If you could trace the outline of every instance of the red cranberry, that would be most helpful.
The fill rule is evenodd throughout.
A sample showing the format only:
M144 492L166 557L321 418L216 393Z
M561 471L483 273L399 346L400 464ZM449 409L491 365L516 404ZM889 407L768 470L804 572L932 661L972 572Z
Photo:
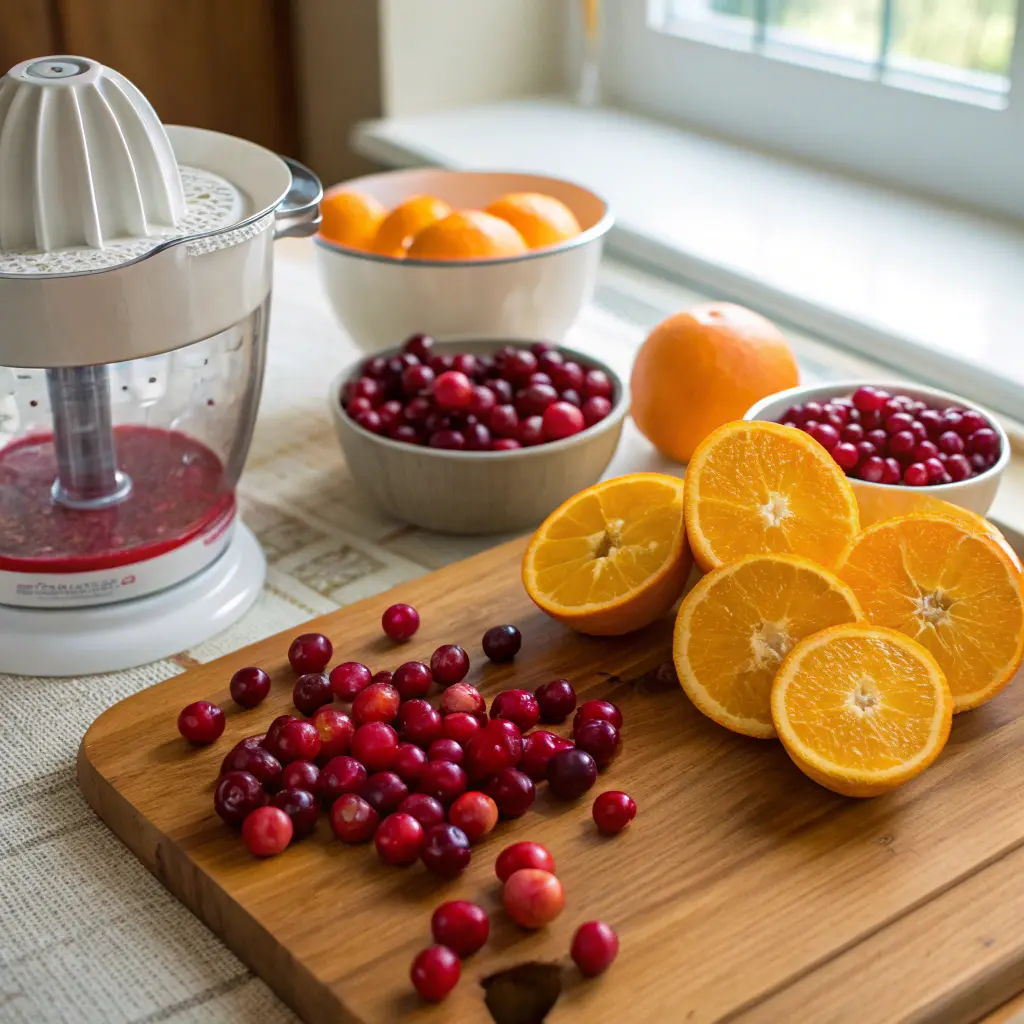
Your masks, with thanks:
M519 428L519 419L514 407L508 404L500 404L491 409L487 419L487 424L491 431L500 438L516 439Z
M595 799L592 810L594 820L599 830L605 834L616 834L622 831L636 817L636 805L632 798L622 791L607 791L602 793Z
M401 425L400 418L403 410L403 406L398 400L391 400L383 404L377 411L382 427L386 433Z
M443 945L436 945L423 950L413 961L410 972L411 982L421 997L432 1002L439 1002L445 998L459 981L461 970L459 958L455 951Z
M244 771L254 776L271 793L279 787L283 770L280 761L267 749L259 747L255 748L244 748L236 747L222 766L222 770L233 771Z
M442 735L442 716L426 700L414 699L402 704L399 716L401 734L408 741L425 748Z
M522 755L522 741L517 727L512 722L495 719L470 738L465 747L466 758L465 762L470 776L475 779L485 778L506 767L515 767Z
M265 671L257 667L246 667L235 672L230 681L229 690L232 697L238 705L244 708L253 708L260 704L270 692L271 679Z
M529 387L542 385L547 386L552 386L552 381L550 376L547 372L537 371L528 377L521 391Z
M463 830L471 842L475 842L493 830L498 821L499 811L497 804L489 795L479 791L469 791L457 797L449 809L448 820Z
M537 446L545 442L542 416L532 416L520 421L517 437L523 447Z
M366 414L373 413L373 407L372 403L369 399L362 397L357 397L349 400L345 406L346 411L350 417L357 421Z
M359 789L359 794L376 810L382 815L387 814L395 810L401 802L409 793L408 785L393 771L384 771L371 774Z
M484 634L482 640L483 653L493 662L499 663L512 660L521 649L522 638L519 630L514 625L502 625L489 628Z
M325 674L318 672L311 672L299 676L293 688L293 702L296 708L306 716L311 716L320 708L332 702L333 695L329 680Z
M889 438L889 449L893 455L901 456L904 455L910 455L918 441L913 432L909 430L896 432Z
M420 333L410 336L403 345L403 352L410 354L421 360L428 359L435 343L433 338L428 335Z
M286 722L294 720L301 720L290 714L285 714L275 718L271 723L262 742L262 746L276 756L276 743L281 730Z
M584 392L588 398L593 397L602 397L610 400L613 393L613 385L611 379L603 370L593 369L586 372L584 380Z
M836 463L843 469L848 471L853 469L857 465L860 456L856 448L853 444L844 441L836 444L831 451L832 456Z
M221 776L217 783L214 795L214 810L229 825L239 825L251 811L264 805L267 798L265 792L258 779L247 771L231 771Z
M918 420L925 428L929 435L933 435L937 436L945 429L942 413L937 410L931 409L925 409L918 414Z
M874 456L865 459L858 469L858 476L867 482L877 483L881 482L882 478L885 474L885 464L883 459L878 456Z
M571 389L581 393L585 390L585 374L582 368L578 363L571 361L565 361L559 366L553 367L551 374L554 386L559 390Z
M407 402L403 410L402 417L406 425L415 427L424 423L433 410L432 402L427 397L419 396Z
M329 817L331 828L337 838L343 842L353 844L366 842L374 836L380 821L380 815L366 800L354 793L349 792L340 795L331 806Z
M869 430L865 436L865 439L874 445L879 453L883 453L887 450L889 441L889 436L885 430L879 429Z
M557 751L548 764L548 780L551 791L561 799L576 799L591 788L597 779L598 768L593 756L577 748Z
M881 410L861 411L859 421L866 431L870 431L880 427L884 417L884 412Z
M514 349L502 360L501 367L503 376L512 383L524 380L537 371L537 359L532 353L524 349Z
M986 456L998 456L1000 449L999 437L995 430L988 427L983 427L970 434L967 440L967 450L972 454L980 454Z
M472 400L473 394L473 383L467 375L457 370L449 370L440 374L434 382L433 387L433 397L435 402L440 409L448 411L456 411L466 408Z
M428 870L444 878L453 878L460 874L469 864L471 857L471 849L469 840L464 832L456 826L448 823L441 823L425 831L421 851L421 857Z
M572 389L565 389L558 394L560 400L582 410L584 404L583 400L578 392ZM597 399L597 401L608 401L604 399Z
M609 415L612 407L610 400L603 397L590 397L583 402L581 409L586 427L592 426ZM561 400L566 401L564 392Z
M864 440L865 434L865 429L858 423L849 423L841 429L841 437L842 441L855 445Z
M289 662L296 673L300 675L321 672L329 662L333 653L333 648L331 642L326 636L316 633L308 633L299 636L293 640L289 648L288 655Z
M296 789L305 790L313 793L317 792L320 770L317 765L310 761L297 759L284 767L281 778L281 789Z
M250 812L242 824L242 838L251 853L259 857L267 857L279 854L286 848L292 839L294 831L291 820L285 812L276 807L262 806Z
M828 451L830 451L838 444L840 436L837 428L831 425L823 423L819 423L808 430L808 434Z
M419 783L419 791L434 797L446 806L465 791L467 787L466 773L460 765L445 761L429 761L421 773Z
M424 439L414 427L406 424L400 424L391 429L389 435L393 440L408 444L421 445L424 443Z
M555 874L555 860L545 846L535 842L524 841L515 843L505 848L499 855L495 863L495 870L498 880L504 883L517 871L525 869L536 869Z
M376 406L383 398L383 389L380 382L373 378L364 376L348 382L345 387L346 398L350 403L353 399L364 398L370 401L371 405Z
M618 729L622 728L623 720L621 712L615 704L604 700L595 699L584 702L577 711L573 721L573 728L574 734L582 723L595 719L609 721Z
M475 385L472 390L472 397L466 408L467 413L483 418L497 405L497 398L493 390L483 385Z
M469 671L470 663L468 656L462 647L456 644L449 644L437 648L431 656L430 669L433 679L443 686L447 686L460 682Z
M440 429L430 434L428 441L429 447L451 450L462 450L466 448L466 439L465 434L458 430L450 429Z
M881 411L889 397L888 393L869 386L862 386L855 391L852 397L853 405L862 412L877 412Z
M373 683L382 683L393 684L393 675L391 671L387 670L381 670L373 674L371 681Z
M619 945L616 933L606 923L595 921L583 923L576 931L571 946L571 956L581 973L587 977L597 976L605 971L617 956Z
M370 377L377 380L383 379L387 373L387 358L380 356L376 356L368 359L364 364L362 370L363 376Z
M936 442L939 451L950 455L961 454L964 452L965 446L963 438L957 433L953 431L947 431L940 434Z
M563 749L570 749L574 746L572 742L545 730L537 730L523 738L523 754L518 766L521 771L525 773L535 782L543 781L547 778L549 762L556 752Z
M410 397L428 393L435 381L434 371L427 366L422 364L407 367L402 373L401 382L402 391Z
M393 769L398 776L409 786L413 786L417 784L423 768L428 762L427 754L418 746L411 743L400 743L397 749Z
M277 745L279 759L284 764L297 760L314 761L320 752L321 740L317 729L310 721L294 720L284 724L279 733Z
M277 793L271 800L271 805L285 813L291 821L294 840L306 837L314 830L320 811L319 803L311 792L300 788L286 788Z
M877 455L877 449L871 442L863 441L856 444L856 448L858 452L859 460L866 461L867 459Z
M519 441L511 438L497 438L492 441L491 446L491 451L509 451L523 448Z
M914 462L923 462L938 455L938 448L932 441L921 441L916 444L911 454Z
M476 687L469 683L458 682L447 688L441 696L439 703L439 711L445 716L460 712L475 714L486 711L486 703L482 695Z
M382 617L382 627L385 634L392 640L397 642L409 640L418 630L420 623L420 617L415 608L406 604L394 604L385 610Z
M929 482L929 475L927 467L922 462L915 462L905 468L903 475L903 482L910 486L926 486Z
M485 382L484 386L491 390L495 396L496 400L499 405L510 405L513 399L514 393L513 389L510 383L503 379L492 379Z
M540 712L537 698L530 691L521 689L511 689L500 692L493 698L490 709L490 717L504 719L514 722L522 734L538 723Z
M373 410L360 412L353 417L356 424L371 433L378 434L383 432L383 423L378 413Z
M339 710L326 706L316 711L313 717L312 722L319 734L321 742L319 761L324 762L334 757L349 753L355 726L350 717Z
M890 485L899 483L902 478L902 468L900 463L895 458L889 457L884 460L885 467L881 481L881 483Z
M396 669L392 677L394 687L401 699L405 701L424 697L428 692L432 683L433 679L430 669L422 662L411 661L403 664Z
M962 455L953 455L946 461L946 470L953 481L958 481L966 479L972 476L972 470L970 462L966 456Z
M424 836L424 830L419 821L410 815L402 813L393 813L382 820L375 833L374 840L378 855L385 864L396 866L408 865L418 859Z
M489 429L481 423L468 424L464 429L463 433L466 440L466 446L467 450L476 451L486 451L491 449L492 438Z
M488 779L485 785L485 791L496 803L502 816L506 818L516 818L522 816L533 803L536 795L534 782L527 774L514 768L505 768L496 773Z
M234 770L233 762L235 755L242 751L260 749L265 737L256 735L244 738L235 745L222 760L218 775L222 775L229 771Z
M549 384L533 384L517 392L515 398L515 407L520 417L530 417L541 416L547 407L559 400L559 393Z
M397 733L389 724L377 721L364 724L356 729L351 745L352 755L368 769L374 771L388 770L393 766L397 753L398 742Z
M456 712L444 716L442 724L442 737L454 741L460 744L466 744L482 727L480 721L475 715L465 712Z
M551 440L558 440L566 438L580 432L585 427L585 423L582 411L566 402L560 401L547 407L543 415L543 428L544 436Z
M556 876L548 872L533 868L523 868L513 874L505 884L502 896L503 904L508 914L516 923L525 928L536 929L544 926L556 919L564 908L565 898L563 886Z
M571 684L566 679L557 679L539 686L534 692L537 702L541 720L550 723L559 723L565 720L576 708L577 698L575 691Z
M959 432L962 437L967 437L979 430L989 428L989 424L985 417L979 412L975 410L967 409L962 412L960 417Z
M223 710L217 705L205 700L200 700L187 705L179 714L177 722L178 732L189 742L196 745L204 745L212 743L222 735L225 727L225 716Z
M803 411L805 427L812 421L819 422L824 415L824 408L823 404L813 400L805 404Z
M330 804L343 794L356 793L367 779L367 771L363 764L351 756L338 756L327 762L321 769L316 793L325 804Z
M619 730L608 721L598 720L591 720L581 724L575 731L576 747L591 755L599 768L607 766L617 755L620 749L621 741Z
M464 900L443 902L434 912L431 918L431 929L434 940L439 944L451 948L461 957L467 957L478 951L487 941L490 931L488 916L481 906Z
M454 355L452 367L454 371L460 372L471 378L478 376L480 368L477 356L472 353L459 353Z
M429 761L446 761L460 765L464 757L464 751L460 743L453 739L441 737L431 742L427 751L427 757Z
M889 414L885 421L885 431L890 435L900 432L910 432L913 421L913 417L906 413L900 412Z
M401 697L398 689L394 686L384 683L371 683L357 695L352 705L352 718L357 726L370 722L392 722L397 717L401 703Z
M398 806L397 811L410 815L420 822L425 831L436 825L444 823L445 819L445 811L443 805L435 798L422 793L415 792L407 795Z

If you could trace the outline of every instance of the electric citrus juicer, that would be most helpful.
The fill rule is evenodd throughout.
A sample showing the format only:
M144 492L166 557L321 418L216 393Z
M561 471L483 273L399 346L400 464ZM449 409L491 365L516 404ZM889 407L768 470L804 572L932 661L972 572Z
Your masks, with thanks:
M274 238L313 233L319 220L320 183L306 168L241 139L195 128L162 125L143 95L125 77L87 58L59 55L21 63L0 80L0 672L37 675L76 675L122 669L183 651L229 625L248 608L262 587L266 563L253 535L237 518L234 490L247 454L261 390L268 328Z

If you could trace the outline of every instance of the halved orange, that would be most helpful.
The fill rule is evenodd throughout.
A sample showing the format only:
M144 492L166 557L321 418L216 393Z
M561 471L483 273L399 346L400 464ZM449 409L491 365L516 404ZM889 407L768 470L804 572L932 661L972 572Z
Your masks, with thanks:
M848 479L824 448L802 431L776 423L761 421L732 421L715 430L699 444L687 468L685 510L687 532L696 563L706 572L753 553L788 553L802 555L832 569L859 528L858 505Z
M523 581L530 598L552 618L580 632L593 635L620 635L644 627L670 610L683 591L691 565L683 518L683 480L658 473L635 473L599 483L571 497L545 520L530 542L522 564Z
M838 625L813 634L796 645L780 666L771 690L771 710L777 733L791 758L806 775L826 788L847 796L868 797L882 794L915 777L936 759L946 742L951 728L953 700L942 670L931 654L915 641L894 630L866 625Z
M869 622L893 628L919 641L934 656L946 676L958 712L978 706L992 697L1013 677L1024 658L1024 596L1021 576L1003 548L991 537L949 517L915 513L875 524L850 543L837 572L856 594Z
M775 734L770 705L771 684L782 660L799 640L826 627L860 620L862 611L852 590L831 572L799 555L750 555L704 576L684 598L676 620L673 649L675 667L683 689L700 711L728 729L756 738L772 738Z
M1018 554L1011 546L1002 533L994 524L978 513L931 496L915 494L919 501L918 506L903 513L916 512L950 518L962 523L975 532L989 536L999 544L1019 572L1024 572L1024 567ZM884 519L895 518L890 515Z

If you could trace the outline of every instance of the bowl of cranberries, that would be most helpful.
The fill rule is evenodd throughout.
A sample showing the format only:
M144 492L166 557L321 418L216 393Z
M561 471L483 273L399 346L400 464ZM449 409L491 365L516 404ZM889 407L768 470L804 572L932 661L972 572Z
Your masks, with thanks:
M922 385L907 383L884 384L849 381L793 388L773 395L752 406L744 418L781 422L806 432L825 448L851 481L865 523L927 507L929 498L938 498L982 515L990 508L1011 452L1006 434L994 417L961 397Z
M543 343L441 342L415 334L399 347L364 360L343 373L332 383L328 403L353 481L395 518L434 531L465 534L509 532L533 527L570 496L597 481L614 454L628 407L628 392L619 375L608 365L576 351Z

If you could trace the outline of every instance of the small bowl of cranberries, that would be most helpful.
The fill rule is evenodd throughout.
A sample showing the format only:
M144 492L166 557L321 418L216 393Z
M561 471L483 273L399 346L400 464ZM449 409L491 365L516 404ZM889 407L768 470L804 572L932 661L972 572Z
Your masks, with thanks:
M756 403L744 418L785 423L807 433L826 448L849 479L858 499L865 526L890 516L927 508L930 499L938 498L984 516L990 508L1011 453L1008 438L996 418L959 396L919 384L849 381L791 388Z
M353 481L395 518L434 531L464 534L510 532L533 527L567 498L597 481L615 453L628 407L628 392L621 378L610 366L580 352L543 343L441 342L416 334L399 347L364 360L343 373L332 383L328 402Z

